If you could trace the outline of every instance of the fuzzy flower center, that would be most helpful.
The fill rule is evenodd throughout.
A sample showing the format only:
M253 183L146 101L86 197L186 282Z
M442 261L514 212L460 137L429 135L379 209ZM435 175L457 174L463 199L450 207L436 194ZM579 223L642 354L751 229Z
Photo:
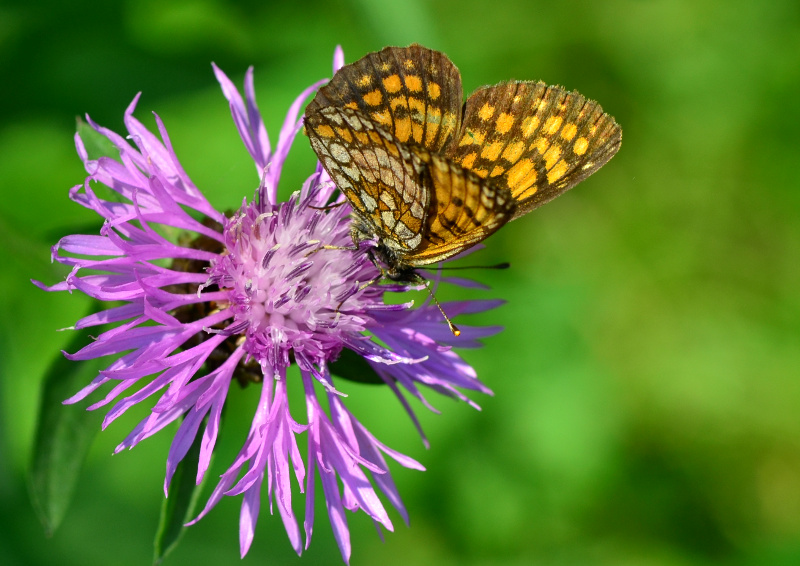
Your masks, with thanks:
M345 332L362 332L368 320L364 315L367 308L380 298L380 293L362 287L362 283L371 279L376 271L368 260L347 250L326 249L321 246L346 246L351 245L347 209L338 208L327 212L315 209L294 198L262 213L255 204L246 205L225 223L224 234L227 252L211 265L209 282L227 291L234 320L224 332L231 335L245 335L244 348L251 357L287 367L290 362L289 352L302 353L306 359L316 362L337 356L341 347L340 333Z

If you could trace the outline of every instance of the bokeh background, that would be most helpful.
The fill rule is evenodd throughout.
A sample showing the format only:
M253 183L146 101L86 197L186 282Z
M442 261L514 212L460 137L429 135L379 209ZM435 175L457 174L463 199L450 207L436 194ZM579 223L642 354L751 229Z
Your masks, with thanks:
M65 275L49 262L49 246L64 234L97 231L97 219L67 199L67 190L85 177L72 142L77 117L87 112L101 124L122 132L122 112L138 90L144 92L136 114L151 125L151 110L163 117L186 171L219 209L231 209L252 193L258 181L209 66L213 60L240 84L246 67L255 65L258 100L272 136L276 135L288 105L305 86L329 74L333 48L341 43L349 62L386 45L417 42L446 52L462 71L465 91L512 78L562 84L597 100L624 126L623 146L617 157L581 186L498 233L470 262L511 261L507 272L474 272L492 291L441 289L440 299L505 297L507 306L469 321L506 327L482 349L463 353L496 395L477 399L482 413L447 399L434 399L441 416L417 407L433 448L425 450L392 394L384 388L347 383L348 406L380 439L424 463L427 473L393 468L412 521L409 529L395 513L396 531L382 544L364 514L349 515L354 549L352 564L800 565L800 143L800 5L794 0L632 0L576 1L381 0L249 1L200 0L46 1L5 0L0 7L0 236L3 252L0 301L0 563L7 565L148 565L160 507L169 433L112 458L111 451L143 413L116 422L95 440L70 513L54 537L46 539L27 499L26 480L42 373L70 337L63 329L90 307L84 296L40 292L28 280L55 282ZM228 498L187 534L165 564L341 564L324 509L319 504L313 544L301 559L293 555L279 519L263 509L252 550L242 562L238 556L238 498ZM238 451L256 395L254 389L234 391L216 472ZM286 196L310 173L315 157L300 136L283 179Z

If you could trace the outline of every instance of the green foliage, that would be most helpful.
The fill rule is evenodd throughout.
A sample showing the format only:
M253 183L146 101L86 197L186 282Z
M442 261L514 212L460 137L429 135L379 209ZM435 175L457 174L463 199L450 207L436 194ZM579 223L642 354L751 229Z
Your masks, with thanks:
M0 90L0 230L7 258L0 276L0 510L0 563L15 565L143 564L152 558L150 537L162 495L160 488L171 430L114 459L108 454L143 414L128 416L99 436L70 513L52 538L45 540L33 513L21 501L41 386L55 405L88 381L80 379L59 394L42 382L47 362L68 344L67 334L53 331L70 324L87 305L79 294L47 295L28 284L30 277L54 284L66 275L48 262L48 247L68 233L97 233L98 217L67 200L67 191L86 176L72 146L76 116L89 112L95 121L122 134L122 114L136 93L143 91L135 116L152 127L151 110L163 117L183 166L216 207L227 211L251 195L260 180L239 140L209 66L212 59L237 81L254 64L259 104L274 142L288 104L308 84L330 73L333 47L342 42L348 62L385 45L417 41L446 52L461 69L465 92L505 79L538 79L576 89L599 102L624 127L622 150L608 165L576 189L498 232L469 263L512 262L511 270L473 273L493 291L439 289L439 300L503 297L508 305L468 321L507 327L483 349L463 353L496 396L476 399L483 412L428 395L441 416L413 403L432 445L427 452L389 389L336 380L350 408L379 439L423 462L427 473L392 468L412 520L381 543L366 518L352 515L353 564L776 565L800 563L800 261L800 181L797 162L800 13L794 0L552 2L453 0L386 4L370 0L292 2L166 1L24 3L18 0L0 9L0 70L11 86ZM238 501L225 501L187 534L164 564L237 564ZM298 561L265 500L249 562L341 564L321 503L311 548ZM233 392L211 482L230 464L246 437L256 389ZM281 195L290 194L310 172L314 155L301 136L285 169ZM64 504L44 503L54 525ZM37 491L52 494L53 478L43 478Z
M64 406L63 401L93 380L107 363L101 359L73 362L69 361L59 352L53 352L53 360L44 377L29 478L29 484L33 506L48 536L52 535L62 522L71 501L83 464L92 442L99 430L103 414L86 411L85 403ZM88 344L89 330L77 331L67 348L71 353Z
M154 566L161 564L164 559L178 544L184 533L186 523L194 518L196 505L203 486L207 481L208 473L199 485L196 481L196 475L203 436L201 432L197 436L187 454L177 467L170 484L168 496L162 504L161 514L154 544Z
M384 382L375 372L365 359L352 351L345 348L337 360L329 365L330 372L335 375L354 382L372 384L384 384Z
M119 159L119 152L108 138L99 133L86 122L79 118L77 121L77 133L81 139L87 152L88 158L94 160L100 157L110 157L115 159Z

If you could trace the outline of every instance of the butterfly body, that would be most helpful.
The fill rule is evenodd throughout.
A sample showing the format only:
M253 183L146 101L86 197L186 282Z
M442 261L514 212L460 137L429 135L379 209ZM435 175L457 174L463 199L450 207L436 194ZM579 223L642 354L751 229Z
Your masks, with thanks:
M460 72L444 54L416 45L405 48L388 47L340 69L308 106L305 113L305 130L321 163L353 208L352 238L356 244L369 240L375 242L371 253L380 261L382 274L393 281L420 281L414 269L450 258L489 236L502 226L558 196L597 170L615 154L621 144L621 128L598 104L576 93L540 82L520 81L479 88L463 105Z

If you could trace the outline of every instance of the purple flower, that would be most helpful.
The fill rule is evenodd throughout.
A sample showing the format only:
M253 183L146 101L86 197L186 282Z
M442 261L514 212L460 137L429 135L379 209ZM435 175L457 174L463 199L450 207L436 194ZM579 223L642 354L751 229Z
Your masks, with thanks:
M157 137L133 117L138 95L125 112L127 139L89 120L89 124L118 148L119 158L89 159L80 136L74 139L89 176L70 191L71 199L103 216L105 223L99 235L71 235L54 246L53 259L72 268L66 280L44 290L78 291L115 305L77 321L75 329L109 323L116 325L68 359L83 360L110 355L118 356L94 380L66 402L75 404L108 383L111 389L90 410L113 403L104 420L104 428L131 407L152 397L157 397L148 415L116 449L130 448L174 422L179 423L167 460L165 492L176 469L199 433L202 437L197 482L205 475L216 441L223 407L232 381L260 386L260 401L241 451L218 482L197 522L225 495L243 495L240 522L241 556L249 550L259 512L263 488L271 509L274 499L293 547L299 554L304 547L292 506L292 474L306 495L305 545L307 549L313 531L315 471L319 470L330 520L344 560L350 560L350 540L344 509L365 511L379 526L394 529L379 491L407 522L407 514L389 473L385 455L407 468L424 469L420 463L381 444L346 408L328 367L346 348L363 357L398 397L422 433L402 389L428 405L421 386L469 402L462 389L491 393L450 346L476 347L478 338L499 332L499 327L463 328L460 338L453 337L435 305L384 304L383 293L407 290L404 286L368 284L380 274L364 252L330 248L350 247L348 205L325 208L338 197L333 184L320 166L287 202L277 202L277 187L285 157L303 123L298 118L303 102L321 83L310 86L292 104L273 151L256 104L252 68L246 74L244 99L223 72L214 67L239 133L253 159L260 184L254 198L228 217L214 209L181 168L162 121L156 115ZM306 401L306 423L295 422L289 410L287 387L302 387ZM450 317L495 308L501 301L470 301L443 305ZM287 367L298 365L302 383L287 383ZM305 463L296 441L303 432L309 436ZM101 184L117 194L106 199L92 188ZM323 409L314 382L323 385L328 410ZM171 239L163 235L176 230L184 235ZM342 51L337 51L335 65L342 66Z

